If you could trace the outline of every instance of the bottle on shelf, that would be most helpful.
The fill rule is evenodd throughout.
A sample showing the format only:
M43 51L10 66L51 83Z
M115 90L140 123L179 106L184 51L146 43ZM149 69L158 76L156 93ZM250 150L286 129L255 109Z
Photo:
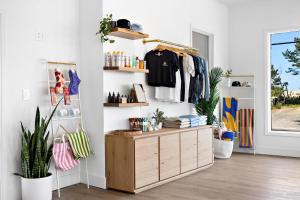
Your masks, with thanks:
M135 68L139 68L139 58L137 56L135 59Z
M105 55L105 66L110 67L112 66L111 59L112 61L111 57L111 53L109 52L108 51Z
M110 92L109 91L108 100L107 99L108 103L112 103L112 97Z

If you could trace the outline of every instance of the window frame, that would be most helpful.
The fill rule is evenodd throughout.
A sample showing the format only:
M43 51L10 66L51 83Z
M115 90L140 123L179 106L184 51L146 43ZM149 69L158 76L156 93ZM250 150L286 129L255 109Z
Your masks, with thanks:
M272 119L271 100L270 102L271 96L271 35L275 34L293 32L300 31L300 27L293 27L291 28L280 29L274 30L270 30L265 32L265 67L265 91L266 91L264 96L265 104L265 135L270 136L291 137L300 137L300 129L299 131L277 130L272 130L271 123L272 125Z

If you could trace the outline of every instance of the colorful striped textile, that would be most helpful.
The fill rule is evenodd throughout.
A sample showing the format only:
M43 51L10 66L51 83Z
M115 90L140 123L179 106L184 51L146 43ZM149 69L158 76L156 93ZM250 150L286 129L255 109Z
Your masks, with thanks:
M54 156L55 165L57 169L61 169L62 171L66 171L71 169L73 168L80 163L80 161L74 159L73 153L68 142L64 142L66 141L63 139L62 143L54 142L53 149L53 158ZM64 136L62 137L64 138Z
M227 98L223 98L223 121L228 131L231 131L236 132L237 130L237 115L238 105L238 101L236 98L232 97L225 97Z
M68 135L68 139L71 145L72 150L74 154L76 160L84 158L87 158L92 152L89 140L85 132L81 129L80 131L77 131L73 133L69 133Z
M238 119L239 133L239 146L243 148L252 148L253 146L253 136L254 118L254 109L240 109L238 115L239 115Z

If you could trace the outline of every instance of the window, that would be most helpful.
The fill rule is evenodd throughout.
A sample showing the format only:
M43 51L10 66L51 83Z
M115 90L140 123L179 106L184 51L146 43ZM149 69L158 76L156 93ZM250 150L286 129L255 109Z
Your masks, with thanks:
M269 78L268 87L270 87L270 99L267 101L270 101L269 111L271 119L270 124L271 131L277 131L300 132L300 31L289 32L275 33L270 35L270 57Z

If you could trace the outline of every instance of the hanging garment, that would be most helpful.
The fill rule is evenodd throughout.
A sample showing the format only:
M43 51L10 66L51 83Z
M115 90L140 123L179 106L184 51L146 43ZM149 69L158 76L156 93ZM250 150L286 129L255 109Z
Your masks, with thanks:
M203 98L203 90L204 92L204 97L208 102L210 95L210 85L209 81L208 64L206 60L200 57L197 57L193 56L193 58L195 69L195 75L193 78L191 75L190 79L189 96L189 103L193 103L194 104L198 103L199 99Z
M176 103L180 103L181 101L181 79L180 72L179 69L176 73L176 79L177 79L175 88L165 87L155 87L155 99L159 101L170 102Z
M209 100L210 96L210 88L209 75L208 62L204 59L200 57L198 57L200 65L200 74L202 74L205 82L205 91L204 96L207 102Z
M144 60L146 61L146 68L149 69L149 74L148 72L147 77L148 85L151 86L158 87L158 86L175 88L176 84L176 72L178 71L179 67L179 62L177 54L171 51L167 50L160 51L158 50L153 50L148 52L145 56Z
M193 56L193 58L195 69L195 75L193 78L191 75L190 79L189 96L189 103L191 103L196 104L202 96L203 82L203 77L201 73L200 75L200 65L199 60L197 57Z
M237 117L238 101L236 98L232 97L225 97L227 98L223 98L223 121L228 131L231 131L236 132L237 130Z
M72 95L77 95L79 91L79 85L81 81L78 76L76 70L69 70L69 76L70 80L69 89L69 94Z
M57 138L54 140L53 149L53 156L55 163L56 168L62 170L62 171L66 171L71 169L78 165L80 162L79 160L75 160L74 157L73 153L68 142L65 141L65 135L63 135L62 138ZM62 141L63 142L57 142L58 139Z
M183 56L179 56L179 63L180 79L181 84L180 87L180 102L184 102L185 100L185 75L183 63Z
M78 128L75 133L70 133L67 135L71 145L72 150L74 154L76 160L86 158L92 153L91 148L89 140L87 134L80 127L80 131Z
M238 117L239 139L239 146L243 148L252 148L253 146L253 137L254 119L254 109L241 109L237 112L239 112Z
M185 88L184 101L188 101L189 95L190 79L191 75L193 78L195 75L195 68L194 64L193 57L189 55L183 57L183 65L185 80Z
M170 102L179 103L184 101L184 97L185 91L184 92L185 86L184 74L183 63L183 58L181 55L179 58L179 69L176 73L176 84L175 88L165 87L155 87L155 98L156 100Z
M63 93L63 89L65 86L65 80L64 76L62 72L59 68L55 68L54 73L56 79L55 90L57 94L61 94Z

